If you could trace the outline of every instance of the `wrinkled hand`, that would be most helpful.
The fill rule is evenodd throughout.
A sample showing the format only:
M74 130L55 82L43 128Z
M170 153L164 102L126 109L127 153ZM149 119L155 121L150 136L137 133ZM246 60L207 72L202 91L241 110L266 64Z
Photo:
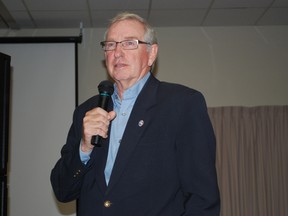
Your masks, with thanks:
M108 136L108 129L111 121L116 117L116 113L114 111L108 112L103 109L99 107L98 107L86 112L84 119L83 117L83 130L82 139L81 150L85 152L87 152L91 151L94 147L91 143L91 140L92 136L97 135L102 136L100 137L107 138Z

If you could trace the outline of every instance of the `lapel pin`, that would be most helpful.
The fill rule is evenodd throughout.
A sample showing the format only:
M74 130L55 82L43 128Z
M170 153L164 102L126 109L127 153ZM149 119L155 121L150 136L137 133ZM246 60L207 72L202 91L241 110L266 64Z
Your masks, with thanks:
M144 120L140 120L138 123L138 126L141 127L144 125Z

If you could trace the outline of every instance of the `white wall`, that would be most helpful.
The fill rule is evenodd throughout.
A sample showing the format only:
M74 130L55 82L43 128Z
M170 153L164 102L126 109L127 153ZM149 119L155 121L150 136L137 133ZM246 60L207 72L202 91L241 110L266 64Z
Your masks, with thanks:
M160 80L181 83L197 89L204 93L208 106L231 106L236 105L247 106L270 105L288 105L288 26L268 26L264 27L202 27L157 28L160 51L155 73ZM104 29L84 29L84 38L78 49L79 63L79 102L82 102L97 93L97 86L99 82L107 78L105 68L103 64L103 53L98 43L103 39ZM62 30L58 29L32 30L27 29L19 31L0 30L0 36L76 36L80 33L78 29L70 29ZM74 207L64 205L59 206L61 215L69 215L74 213ZM52 156L55 163L63 143L53 143L53 152L57 151L57 155ZM40 206L45 204L43 198L40 193L39 198ZM49 212L43 212L42 216L50 216ZM27 192L27 200L31 194ZM33 161L29 161L32 165L34 165ZM13 179L16 181L21 179Z
M264 26L262 27L189 27L167 28L156 28L160 48L156 71L158 79L162 80L181 83L200 90L205 95L208 106L230 106L237 105L246 106L269 105L288 105L288 99L288 26ZM103 39L104 29L84 29L83 43L79 45L79 102L82 102L97 93L97 86L100 81L107 78L105 68L103 65L103 53L100 47L99 42ZM19 35L34 36L49 36L54 35L77 36L80 30L74 29L63 30L55 29L47 29L45 30L23 30L19 32L9 31L0 31L0 35L7 36L15 36Z
M228 106L239 105L246 106L269 105L288 105L288 26L272 26L270 27L195 27L187 28L183 27L179 28L156 28L160 47L158 60L156 70L157 77L162 80L181 83L197 89L204 93L208 106ZM101 80L106 78L106 72L102 64L103 58L103 54L100 48L99 43L103 38L104 29L90 29L85 31L84 43L80 45L79 54L80 75L79 78L80 89L79 96L80 101L83 101L97 92L97 85Z

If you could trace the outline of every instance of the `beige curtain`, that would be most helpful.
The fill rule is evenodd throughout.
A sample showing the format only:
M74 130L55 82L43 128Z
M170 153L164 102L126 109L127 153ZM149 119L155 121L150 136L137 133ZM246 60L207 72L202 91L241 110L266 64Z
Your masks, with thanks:
M230 107L208 108L209 113L215 131L217 142L217 156L216 163L218 179L221 197L221 216L288 216L288 116L288 106L263 106L259 107Z

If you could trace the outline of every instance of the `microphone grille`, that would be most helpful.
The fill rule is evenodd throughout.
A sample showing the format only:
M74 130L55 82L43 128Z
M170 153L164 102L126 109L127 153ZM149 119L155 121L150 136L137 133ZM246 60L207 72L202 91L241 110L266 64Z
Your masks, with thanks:
M108 80L105 80L101 82L100 83L98 86L98 90L100 94L103 93L108 94L110 96L113 94L114 90L114 86L112 82Z

